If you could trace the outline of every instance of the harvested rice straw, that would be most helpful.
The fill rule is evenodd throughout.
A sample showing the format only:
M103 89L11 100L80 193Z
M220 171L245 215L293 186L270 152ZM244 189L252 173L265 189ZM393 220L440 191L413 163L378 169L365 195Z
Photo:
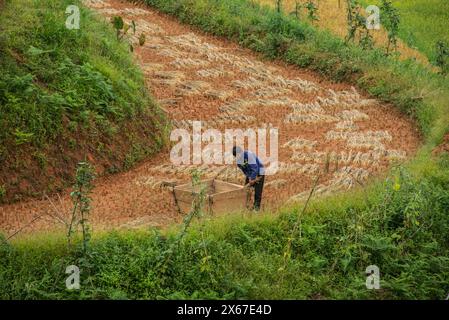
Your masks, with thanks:
M243 113L250 107L256 104L256 102L255 101L251 101L239 99L236 100L219 107L219 110L224 113L231 114L239 113L239 114Z
M341 119L345 121L359 121L368 120L370 119L369 116L355 109L351 110L345 110L340 113L341 114L336 115Z
M197 73L199 76L207 78L215 78L228 76L232 76L234 74L230 71L228 71L221 69L211 68L213 69L208 69L198 70Z
M233 86L237 88L246 89L256 89L264 87L265 84L263 82L256 79L252 77L248 78L250 79L242 80L234 80L232 83Z
M295 103L291 105L292 109L293 109L293 113L299 114L304 113L325 113L325 111L317 102L314 102L310 103L305 103L307 104L299 103Z
M270 87L269 86L258 89L251 93L254 96L262 98L266 98L278 96L283 95L288 95L292 93L293 92L289 89L281 88Z
M221 100L225 100L230 97L233 96L234 93L229 91L217 90L207 90L204 95L207 97Z
M278 174L293 174L291 173L306 174L311 175L315 174L319 171L320 167L318 165L314 164L303 164L289 163L279 162Z
M369 172L366 170L361 168L345 167L334 173L334 178L330 180L327 184L319 184L315 190L315 196L324 196L336 193L336 192L348 190L353 187L359 183L367 180L369 176ZM304 201L311 192L307 190L291 197L287 202L288 203L300 201Z
M312 149L317 145L317 141L313 141L300 138L295 138L287 142L283 145L283 147L287 147L293 149L293 150L300 149Z
M148 11L140 8L126 8L122 11L127 15L136 16L141 15L145 15L152 14Z
M257 104L261 106L270 106L274 107L279 106L288 106L296 103L296 101L289 98L283 97L275 99L258 99L253 101L255 105L256 104Z
M288 182L287 180L283 179L277 179L272 181L271 181L267 183L266 184L265 186L270 188L279 189L286 186Z
M162 71L160 70L164 69L164 65L155 63L146 63L142 65L142 68L145 74L149 74L153 73L157 71Z
M100 0L82 0L83 4L87 6L87 7L99 9L110 6L110 4L105 2L106 1Z
M325 123L334 122L338 121L338 118L329 115L318 113L301 114L295 113L290 113L292 114L288 114L284 120L285 123L321 123L321 122Z
M146 177L140 177L134 180L134 183L139 186L145 186L150 188L151 189L155 189L160 188L164 181L164 180L160 178L156 178L152 176L148 176Z
M112 8L101 8L97 10L102 14L105 15L116 16L120 16L122 13L122 11Z
M199 59L183 58L177 58L169 64L173 65L178 68L186 68L201 67L205 67L209 65L209 62L204 60Z
M311 153L303 153L295 151L291 158L292 160L297 161L307 161L322 164L328 162L343 165L353 165L351 164L366 166L376 166L384 155L383 153L376 151L363 152L350 150L349 152L343 151L338 152L333 151L330 153L320 152L316 151Z
M340 121L342 122L338 122L335 127L338 130L348 131L357 130L358 128L358 126L352 121Z
M312 93L320 90L320 87L316 84L312 82L306 80L300 79L286 79L279 75L273 77L269 79L271 84L275 85L275 86L283 88L296 89L306 93Z
M160 26L154 23L152 23L142 19L138 19L135 23L136 23L136 29L138 33L142 33L143 32L148 35L161 35L166 34L165 30ZM126 19L127 23L131 23L130 19Z
M185 57L185 53L181 51L174 49L166 47L161 50L158 50L157 53L159 55L164 56L175 59Z
M191 51L202 54L209 52L219 51L221 48L209 43L204 42L201 38L192 33L180 35L174 36L170 36L166 39L172 44L184 50Z

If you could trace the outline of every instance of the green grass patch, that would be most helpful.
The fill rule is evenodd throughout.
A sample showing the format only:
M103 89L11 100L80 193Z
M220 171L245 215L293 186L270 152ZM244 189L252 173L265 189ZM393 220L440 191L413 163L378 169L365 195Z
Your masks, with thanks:
M449 2L442 0L409 0L405 1L397 0L393 0L394 7L398 9L401 17L401 21L399 31L400 38L411 48L415 48L424 53L434 65L436 61L436 45L438 41L443 41L449 45L449 34L448 30L449 12ZM370 1L362 0L361 2L367 6L373 4L380 6L380 0Z

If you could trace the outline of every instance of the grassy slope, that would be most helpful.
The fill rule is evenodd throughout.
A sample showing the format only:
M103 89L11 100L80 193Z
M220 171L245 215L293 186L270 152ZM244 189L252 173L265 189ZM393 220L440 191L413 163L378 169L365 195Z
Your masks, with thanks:
M143 76L132 60L126 45L116 40L111 26L93 17L91 11L81 8L81 26L79 30L70 30L65 27L66 7L79 1L31 0L14 1L7 0L0 15L0 114L0 185L6 193L0 200L16 200L21 196L62 189L71 179L76 163L87 156L102 174L128 168L137 160L160 149L164 117L145 90Z
M416 48L425 54L433 64L435 61L435 55L436 43L440 40L444 41L449 45L449 34L448 30L449 18L449 2L445 0L409 0L405 1L397 0L393 0L393 5L398 8L401 16L400 32L399 36L404 41L412 48ZM380 4L381 2L377 0L373 1L362 0L361 2L365 4Z
M346 0L340 0L340 2L335 0L320 0L314 2L319 5L317 13L319 20L314 22L314 25L318 27L329 31L343 39L346 37L348 31L347 26ZM400 39L398 42L398 50L401 54L401 59L415 59L425 65L429 64L428 58L421 52L408 46L407 43ZM388 33L383 27L379 30L371 31L371 34L375 43L378 47L386 47L388 43ZM296 0L282 0L282 9L287 13L294 13L296 6ZM300 11L299 18L308 21L307 12L307 8L302 8ZM275 0L256 0L260 3L274 7L275 7ZM366 7L374 1L363 1L360 2ZM307 1L306 0L302 0L297 2L303 4Z
M281 215L242 218L238 216L199 223L189 230L186 237L176 245L176 231L162 234L155 231L100 235L93 241L86 261L78 249L68 253L63 239L33 239L0 247L0 295L4 298L283 298L423 298L441 299L447 297L449 270L448 214L449 210L449 157L432 158L429 153L448 129L448 120L445 116L449 92L447 80L412 63L387 59L376 51L366 52L354 47L348 47L328 33L318 32L306 25L291 21L243 0L216 1L212 0L146 0L150 4L216 35L226 35L269 56L284 59L291 63L313 69L332 79L352 81L381 99L393 102L405 112L416 117L425 135L426 142L415 161L392 175L386 182L371 185L368 189L322 201L316 200L306 215L301 215L301 205L285 209ZM72 293L65 290L65 267L73 262L83 269L81 291ZM365 288L365 267L378 264L381 274L381 291L371 291ZM299 218L299 232L293 236L291 259L286 268L282 269L286 243L295 222Z

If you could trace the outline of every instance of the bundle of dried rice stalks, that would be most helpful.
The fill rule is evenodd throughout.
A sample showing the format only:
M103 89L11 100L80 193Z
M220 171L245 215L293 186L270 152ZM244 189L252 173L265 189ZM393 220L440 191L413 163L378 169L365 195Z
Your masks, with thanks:
M287 142L283 145L283 147L287 147L293 149L293 150L302 149L307 149L311 150L312 149L316 146L318 142L300 138L295 138Z
M181 84L185 77L184 73L180 71L158 71L153 74L155 78L151 80L155 83L173 86L177 86Z
M98 10L101 14L106 15L114 16L118 16L122 14L122 11L112 8L107 8L103 7Z
M103 0L82 0L83 4L87 6L87 7L94 8L98 9L108 7L110 6L110 4Z
M268 98L283 95L283 96L291 94L293 92L289 89L281 88L277 88L267 86L256 90L251 94L253 95L260 98Z
M341 114L336 115L341 119L345 121L362 121L371 119L369 117L369 116L355 109L351 110L345 110L340 113Z
M340 121L342 122L338 122L335 127L338 130L347 131L351 131L359 129L358 128L358 126L352 121Z
M299 161L312 162L322 164L329 163L329 164L337 167L340 165L359 165L367 167L379 165L379 162L383 156L381 152L375 151L364 152L349 150L351 151L344 151L336 152L334 151L329 153L316 151L311 153L307 153L295 151L291 158L294 161Z
M207 91L211 89L211 85L209 83L202 81L189 81L181 83L175 94L177 96L187 96L192 95L203 94Z
M277 87L290 89L294 89L307 93L312 93L320 90L321 88L316 84L312 82L302 79L296 78L298 79L287 79L279 75L278 76L274 76L269 79L270 83L273 85Z
M125 8L124 10L123 8L123 13L127 15L134 16L145 15L152 14L148 11L140 8Z
M307 104L299 103L295 103L291 105L292 109L293 109L293 113L301 114L302 113L325 113L325 111L317 102L314 102L310 103L305 103Z
M211 64L207 61L199 59L185 58L177 58L169 64L173 65L178 68L190 68L205 67Z
M298 113L290 113L292 114L288 114L284 120L285 123L326 123L335 122L339 119L333 116L319 113L300 114Z
M264 82L258 80L252 77L249 78L245 80L234 80L232 83L233 86L240 89L259 89L265 86Z
M349 190L351 188L357 185L362 183L367 180L369 176L369 172L364 169L360 168L344 167L334 173L334 178L330 180L328 184L321 184L316 187L314 193L315 196L324 196L336 193L336 192ZM310 190L307 190L291 197L287 202L288 203L303 201L307 199L310 194Z
M233 96L234 93L229 91L217 90L207 90L204 95L207 97L221 100L225 100L232 96Z
M208 52L212 52L221 50L221 48L209 43L205 42L199 37L192 33L187 33L189 34L185 34L167 37L167 40L172 44L184 50L190 51L202 54L204 54Z
M228 71L223 69L211 68L212 69L208 69L198 70L197 73L199 76L207 78L215 78L228 76L232 76L234 74L230 71Z
M279 162L279 166L278 169L277 174L294 174L292 173L301 174L314 175L319 172L320 168L320 166L315 164L303 164L289 163Z

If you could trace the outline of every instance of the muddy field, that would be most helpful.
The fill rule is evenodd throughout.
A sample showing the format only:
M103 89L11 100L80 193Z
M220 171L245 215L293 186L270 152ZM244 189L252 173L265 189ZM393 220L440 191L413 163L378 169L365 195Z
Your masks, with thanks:
M394 162L403 161L414 154L419 142L419 135L414 125L391 106L381 104L347 85L330 83L309 72L278 62L269 62L253 53L225 40L203 34L149 8L113 0L84 1L106 19L120 15L129 23L134 19L138 28L131 40L136 43L141 32L147 36L143 47L136 46L135 55L145 74L149 90L168 113L175 127L191 130L192 121L202 121L203 128L214 128L223 132L227 128L279 128L279 172L267 178L263 202L263 208L275 208L289 200L302 199L310 188L315 177L328 165L330 171L321 178L317 192L323 194L346 190L384 172ZM164 226L181 220L182 216L178 214L170 191L162 186L165 181L180 183L189 181L191 169L201 168L206 179L214 177L241 184L244 178L235 166L177 166L170 164L169 149L129 172L97 180L93 196L92 223L96 229L127 228L146 226ZM26 232L50 230L63 227L57 217L66 214L72 205L68 193L55 198L31 201L0 207L0 229L10 234L21 227Z

